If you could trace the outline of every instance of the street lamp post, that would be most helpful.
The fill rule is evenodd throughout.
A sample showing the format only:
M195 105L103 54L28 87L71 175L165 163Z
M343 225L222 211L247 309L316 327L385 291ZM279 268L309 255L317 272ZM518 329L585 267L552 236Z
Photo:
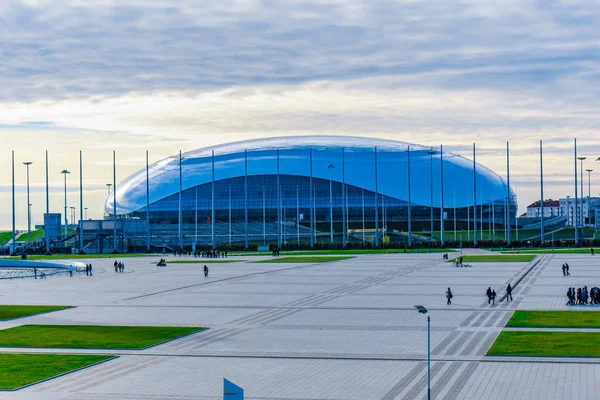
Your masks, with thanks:
M67 189L66 182L67 174L71 174L70 173L67 169L64 170L60 172L64 175L64 215L65 219L64 236L66 239L68 226L67 207Z
M336 167L332 164L329 164L327 167L329 171L330 195L330 199L329 203L330 207L330 242L332 243L334 242L333 223L333 206L332 185L332 169Z
M106 184L107 188L108 195L110 195L111 189L112 184L110 183L108 183Z
M31 243L31 214L30 210L31 206L30 201L30 183L29 166L33 163L28 161L27 162L23 162L23 163L26 167L27 173L27 194L28 214L27 213L28 220L27 224L28 230L28 245L32 244Z
M428 341L427 348L427 399L429 400L431 399L430 376L430 355L431 351L430 350L431 346L430 323L430 317L431 316L427 315L427 332L428 336L427 343ZM427 309L422 305L416 305L414 306L420 314L427 314Z
M88 208L86 206L84 209L84 215L85 213L84 219L88 220L87 219L87 214L88 216L87 212Z

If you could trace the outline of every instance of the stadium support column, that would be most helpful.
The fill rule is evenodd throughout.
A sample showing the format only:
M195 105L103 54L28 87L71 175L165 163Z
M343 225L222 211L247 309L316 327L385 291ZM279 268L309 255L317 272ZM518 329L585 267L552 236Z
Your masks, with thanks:
M151 234L150 218L150 214L149 181L149 154L146 150L146 207L147 229L147 252L151 252Z
M377 163L378 165L377 156L377 148L375 145L374 150L374 175L375 183L375 201L374 205L375 213L375 244L374 242L375 247L379 247L379 223L378 218L379 220L378 213L378 172Z
M579 243L579 234L578 229L579 231L578 199L577 180L578 180L577 171L577 143L575 137L574 142L574 177L575 205L575 244L578 245Z
M116 193L117 189L116 180L116 151L113 150L113 252L116 253L117 251L117 219L116 198ZM65 203L65 209L66 207L66 201ZM66 174L65 177L66 180ZM66 231L65 234L66 237Z
M249 246L248 239L248 186L247 175L248 171L247 164L247 151L245 148L244 153L244 174L245 172L244 179L244 205L245 227L245 249L247 250Z
M407 146L407 180L408 202L408 247L412 246L412 224L411 203L411 180L410 157L410 146Z
M179 250L183 250L183 243L182 220L182 153L180 149L179 156L179 185L178 208L178 226Z
M540 196L541 194L540 208L541 212L540 213L541 217L540 222L540 236L541 244L544 244L544 203L543 180L543 157L542 140L540 140Z
M444 206L444 189L443 166L443 145L440 145L440 227L441 233L440 238L441 246L445 245L445 229Z
M15 231L15 189L14 158L14 151L12 151L12 235L11 250L11 254L15 254L15 238L16 240Z
M310 184L309 193L310 223L310 247L313 248L314 246L314 229L315 231L314 221L312 201L314 193L313 192L313 174L312 151L312 147L309 150L309 163L310 171L309 186Z
M212 169L211 192L211 245L214 250L216 247L216 243L215 220L215 161L214 150L212 150L211 160L212 164Z
M507 141L506 155L507 173L507 190L506 213L507 235L507 244L510 245L511 241L511 234L510 230L511 226L510 219L510 207L511 203L510 201L511 197L510 180L510 161L509 142Z
M277 238L278 248L281 248L282 243L281 242L281 201L280 194L281 196L280 185L280 165L279 148L276 152L277 164L277 183L276 181L277 186L276 191L277 189L277 229Z
M345 174L345 150L346 149L342 148L342 224L343 236L342 234L343 242L343 247L346 247L347 243L347 232L346 209L346 197Z
M477 228L477 197L476 180L477 182L476 175L476 146L473 142L473 199L474 203L473 204L473 226L474 231L473 233L474 243L475 247L478 243Z
M84 211L83 204L83 181L82 176L83 172L82 163L82 152L80 149L80 206L80 219L79 226L79 252L82 253L84 248L84 239L83 224L83 220L84 216L83 215Z
M48 156L48 152L46 149L46 214L49 214L49 177ZM50 255L50 237L47 233L48 226L44 225L46 242L46 253Z

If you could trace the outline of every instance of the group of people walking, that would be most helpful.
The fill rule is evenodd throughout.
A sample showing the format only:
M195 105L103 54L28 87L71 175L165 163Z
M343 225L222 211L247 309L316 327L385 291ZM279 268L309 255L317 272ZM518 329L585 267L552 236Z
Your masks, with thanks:
M123 273L125 269L125 264L122 262L120 262L116 260L114 262L114 267L115 273Z
M86 264L86 276L90 276L94 275L92 273L92 264L90 263L91 264Z
M562 265L562 268L563 276L568 276L570 275L569 268L570 268L567 262Z
M487 288L486 294L488 298L488 304L496 305L495 304L497 297L496 291L490 287ZM510 283L509 283L506 289L506 298L507 302L513 300L512 293L512 287ZM453 293L449 286L446 292L447 305L452 304ZM597 294L600 302L600 288Z
M567 296L568 300L566 305L575 305L596 304L600 304L600 288L596 287L590 288L592 289L588 291L587 285L582 288L578 288L570 287L567 292Z

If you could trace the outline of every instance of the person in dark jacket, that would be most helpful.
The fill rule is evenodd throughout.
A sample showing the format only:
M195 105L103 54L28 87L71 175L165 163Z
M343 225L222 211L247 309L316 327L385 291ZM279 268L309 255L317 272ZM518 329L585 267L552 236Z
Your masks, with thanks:
M512 288L510 283L509 283L506 290L506 298L507 302L513 300L512 295Z
M488 304L490 304L492 299L492 291L491 287L488 287L487 292L486 290L486 294L488 298Z
M452 292L450 287L449 286L446 292L447 304L448 305L450 305L452 303L451 300L453 296Z

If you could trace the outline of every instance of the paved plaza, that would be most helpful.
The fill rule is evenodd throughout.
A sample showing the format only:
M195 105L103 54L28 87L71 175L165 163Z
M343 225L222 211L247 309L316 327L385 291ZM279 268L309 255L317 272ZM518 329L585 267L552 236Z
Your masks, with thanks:
M95 353L120 355L114 360L11 393L0 393L0 398L87 400L121 399L222 399L223 377L243 387L247 399L265 400L426 399L427 319L412 307L421 303L430 310L432 329L431 395L436 399L571 399L598 398L599 359L570 359L485 357L486 353L515 309L565 309L567 287L600 286L600 258L587 255L541 255L529 263L474 263L472 268L455 268L442 260L441 254L382 254L357 256L349 260L326 263L253 263L265 257L235 257L237 263L209 264L210 276L205 280L201 264L170 264L165 269L154 266L160 257L125 258L126 273L114 273L111 258L77 260L94 264L94 276L0 281L0 304L73 305L77 308L0 323L1 329L26 324L68 324L206 326L211 329L144 350L56 350L65 353ZM515 301L489 306L484 292L490 285L502 297L507 284L523 278L513 293ZM452 306L446 306L445 291L450 285L454 294ZM568 260L572 276L563 278L560 266ZM6 352L50 352L46 349L2 349ZM594 306L581 306L577 310L594 310Z

